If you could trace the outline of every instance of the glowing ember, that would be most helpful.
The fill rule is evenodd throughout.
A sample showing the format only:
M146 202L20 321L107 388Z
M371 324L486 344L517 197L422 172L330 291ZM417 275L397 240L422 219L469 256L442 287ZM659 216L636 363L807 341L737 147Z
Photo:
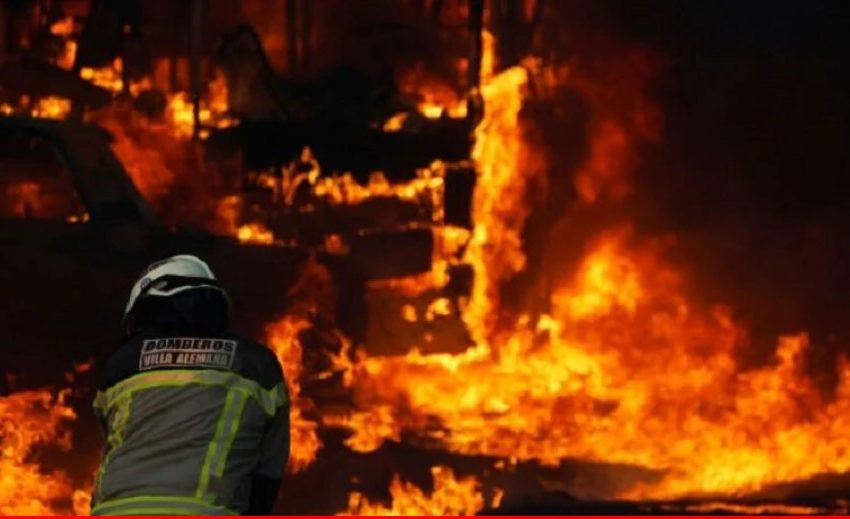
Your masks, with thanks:
M467 114L467 105L465 97L461 95L443 79L428 73L421 62L414 67L408 69L398 78L397 85L400 93L414 100L418 111L427 118L436 119L446 116L454 118L464 118Z
M219 234L234 236L243 244L251 244L270 245L276 242L274 233L263 224L258 222L239 224L242 202L242 198L237 195L228 195L219 200L215 211L216 221L211 224L211 230Z
M198 116L201 126L205 128L201 135L202 139L208 136L208 128L226 128L235 124L235 120L228 115L229 109L227 103L228 96L226 79L222 73L218 72L209 86L209 97L203 97L200 101ZM189 94L184 91L169 95L167 110L168 117L176 135L181 138L188 138L194 135L194 105Z
M123 62L120 58L116 58L111 65L100 68L84 67L80 68L80 77L100 87L115 93L121 92L124 86L122 78Z
M237 231L237 239L242 243L251 243L268 245L274 243L274 235L271 230L270 230L260 223L249 223L239 227Z
M374 197L391 197L407 201L417 201L436 208L442 200L442 192L444 172L442 163L436 163L430 167L418 170L416 178L401 183L390 183L382 172L376 172L370 175L368 183L364 185L357 182L352 175L347 173L342 175L317 178L313 179L313 191L316 196L326 198L336 204L355 204Z
M402 130L405 122L408 118L409 114L405 112L401 112L394 115L385 121L383 125L383 130L386 132L396 132Z
M74 31L74 21L73 17L68 16L59 20L55 22L51 25L50 30L51 34L58 36L69 37L73 35Z
M71 100L60 96L49 96L38 98L34 101L28 96L22 96L18 105L14 106L7 103L0 103L0 114L5 115L12 115L27 116L35 118L52 119L65 119L71 111Z
M395 476L390 486L391 502L389 506L371 502L362 493L354 492L349 495L349 506L347 511L338 515L392 516L405 515L428 516L455 515L471 516L483 508L486 503L481 493L479 481L474 477L457 478L451 469L444 467L433 467L432 472L434 480L434 491L429 495L410 482L402 482L399 477ZM494 501L493 506L498 506L498 496Z
M35 182L25 181L6 186L3 206L6 212L18 218L25 218L31 215L40 213L43 209L43 203L41 193L41 186Z
M80 215L73 215L66 217L66 221L70 223L84 223L90 221L90 216L88 213L84 213Z
M31 117L53 119L62 119L66 118L71 109L71 100L57 96L47 96L49 97L40 98L35 105L31 109Z
M53 23L50 28L51 34L62 38L64 46L61 54L56 58L55 65L66 70L72 70L76 58L77 46L77 42L70 38L74 35L75 24L73 17L66 17Z
M696 514L710 514L761 515L816 515L827 514L831 512L830 509L807 506L776 504L713 503L709 502L686 506L685 508L688 512ZM838 513L846 513L844 510Z

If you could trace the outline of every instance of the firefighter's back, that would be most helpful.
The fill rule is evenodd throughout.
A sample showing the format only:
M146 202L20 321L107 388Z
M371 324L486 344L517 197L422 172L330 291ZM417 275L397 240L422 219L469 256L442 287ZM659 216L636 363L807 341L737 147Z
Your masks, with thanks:
M221 330L212 332L179 318L175 321L161 321L139 333L135 333L104 363L102 384L93 405L106 433L105 454L96 478L91 512L95 515L212 515L257 513L251 486L257 478L278 481L288 454L288 398L280 365L269 349L253 341Z

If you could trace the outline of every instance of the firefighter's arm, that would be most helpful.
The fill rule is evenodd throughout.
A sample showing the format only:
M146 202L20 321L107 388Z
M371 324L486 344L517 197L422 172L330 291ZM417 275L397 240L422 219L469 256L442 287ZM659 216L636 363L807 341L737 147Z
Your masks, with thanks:
M265 434L261 448L259 463L252 476L252 484L250 504L250 515L270 515L280 487L282 476L288 462L290 450L289 409L288 396L284 402L277 410Z
M108 428L108 422L105 405L103 401L106 397L99 391L93 403L93 410L103 439L107 438L109 433Z
M92 408L102 435L102 439L106 439L109 433L108 426L108 400L106 395L107 383L107 374L114 368L107 362L102 374L99 386L92 403Z

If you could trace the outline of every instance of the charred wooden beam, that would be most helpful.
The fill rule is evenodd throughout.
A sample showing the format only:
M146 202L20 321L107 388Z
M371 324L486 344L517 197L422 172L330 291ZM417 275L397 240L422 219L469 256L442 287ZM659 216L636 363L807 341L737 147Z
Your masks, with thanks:
M250 123L214 132L206 142L207 147L242 152L247 170L263 170L272 169L297 159L305 146L309 146L325 171L350 172L365 180L370 172L382 170L392 177L407 174L418 168L428 167L436 159L452 162L468 159L471 148L470 138L471 126L468 120L443 119L424 123L420 132L399 132L389 133L365 126L341 127L336 120L315 120L304 122L267 121Z
M34 97L59 96L70 99L75 105L82 105L94 108L99 108L110 102L111 98L110 92L83 80L73 73L39 60L29 59L10 60L0 64L0 86L16 96L27 95Z
M89 14L84 25L79 39L75 65L76 70L82 67L101 67L109 63L116 57L122 53L123 47L122 18L121 13L122 3L103 0L92 0Z
M484 0L470 0L468 24L469 34L469 57L468 80L469 95L467 117L474 122L480 118L483 108L483 101L479 92L482 54L482 40L484 5Z
M363 229L396 229L414 224L428 225L431 221L429 209L413 202L401 200L396 197L374 197L355 204L334 204L311 196L288 211L281 213L277 221L271 223L276 235L306 244L321 245L329 235L336 234L344 237L353 236ZM275 208L273 202L265 207L266 214L273 214Z
M429 290L414 296L409 296L390 286L369 287L366 297L368 308L368 326L363 347L370 356L381 356L404 355L414 347L424 353L461 353L473 344L462 318L455 298L450 297L443 289ZM449 301L446 306L447 314L435 313L432 306L435 301L444 297Z
M201 57L202 31L203 27L204 5L204 0L193 0L192 5L190 37L190 89L193 107L193 137L197 139L200 129L201 67L200 61Z
M394 231L364 232L349 238L348 244L350 251L349 255L353 263L357 268L367 279L381 279L402 277L429 271L431 266L433 247L433 232L429 229L404 229Z
M444 180L445 184L444 195L444 219L446 224L455 225L467 228L472 228L472 200L477 176L472 168L461 168L459 169L449 169Z

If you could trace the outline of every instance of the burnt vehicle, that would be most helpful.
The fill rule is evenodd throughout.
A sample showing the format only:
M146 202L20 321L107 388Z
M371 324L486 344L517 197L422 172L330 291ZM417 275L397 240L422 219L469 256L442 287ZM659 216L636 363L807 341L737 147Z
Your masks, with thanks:
M109 134L97 126L71 121L5 117L0 118L0 271L4 312L0 316L0 333L7 345L0 354L0 363L8 373L21 373L20 384L34 385L51 383L70 364L110 350L119 338L121 312L132 280L147 263L170 254L191 253L209 260L233 297L235 327L260 337L265 325L284 314L287 306L287 291L299 277L299 267L312 253L306 247L246 245L231 237L213 235L199 230L165 226L136 189L110 147ZM361 280L354 265L344 257L317 254L317 261L328 269L347 298L356 300ZM356 331L358 304L339 308L339 323ZM40 370L23 369L38 365Z

